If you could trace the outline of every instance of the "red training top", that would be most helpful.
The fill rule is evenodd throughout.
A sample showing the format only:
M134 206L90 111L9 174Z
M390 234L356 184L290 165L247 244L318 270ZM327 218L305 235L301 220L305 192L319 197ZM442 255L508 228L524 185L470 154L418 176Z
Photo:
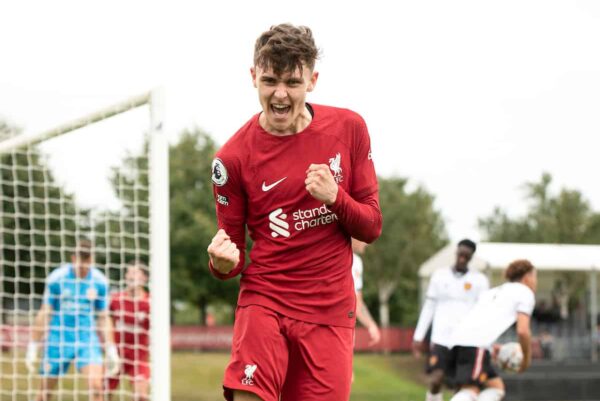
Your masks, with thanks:
M215 276L222 279L230 278L242 273L238 305L259 304L294 319L320 324L350 327L355 325L355 295L351 272L352 256L350 236L369 243L381 234L382 217L379 205L377 180L371 155L369 134L364 120L357 114L349 110L317 105L306 105L314 114L310 125L302 132L287 136L276 136L267 132L259 125L259 113L243 126L218 152L212 166L212 176L218 224L231 238L241 252L239 264L228 275L222 275L209 266ZM305 189L306 172L310 164L327 164L339 187L335 203L328 207L311 196ZM245 268L245 225L253 242L249 264Z
M127 360L148 360L150 317L150 301L149 296L146 292L142 297L133 298L127 291L115 293L111 296L110 311L115 327L115 341L119 348L121 357Z

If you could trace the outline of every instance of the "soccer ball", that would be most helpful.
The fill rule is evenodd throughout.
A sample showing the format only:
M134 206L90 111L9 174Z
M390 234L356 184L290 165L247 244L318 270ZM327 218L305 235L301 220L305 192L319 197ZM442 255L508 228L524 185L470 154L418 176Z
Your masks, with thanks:
M502 345L499 350L497 358L499 366L503 369L509 371L516 372L520 369L523 359L523 352L520 344L516 342L510 342Z

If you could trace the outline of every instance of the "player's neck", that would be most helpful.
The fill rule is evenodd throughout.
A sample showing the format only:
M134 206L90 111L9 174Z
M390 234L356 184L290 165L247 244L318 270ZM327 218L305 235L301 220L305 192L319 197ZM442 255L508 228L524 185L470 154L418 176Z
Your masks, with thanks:
M455 274L462 275L466 274L468 271L469 270L468 267L463 268L459 268L455 266L454 265L453 269L452 269Z

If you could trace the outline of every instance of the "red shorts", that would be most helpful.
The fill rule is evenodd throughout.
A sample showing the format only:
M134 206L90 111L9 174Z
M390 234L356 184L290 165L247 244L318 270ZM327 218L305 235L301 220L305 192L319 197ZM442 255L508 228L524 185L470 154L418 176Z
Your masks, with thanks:
M126 355L122 357L122 363L121 368L119 372L116 376L108 378L108 386L111 391L117 388L120 382L121 376L125 375L129 377L130 382L132 382L140 380L144 380L148 381L150 378L150 369L149 364L147 360L138 360L127 358Z
M348 401L351 383L354 329L342 327L314 324L289 318L262 306L252 305L237 308L231 359L226 369L223 385L225 400L233 401L233 390L247 391L256 394L264 401Z

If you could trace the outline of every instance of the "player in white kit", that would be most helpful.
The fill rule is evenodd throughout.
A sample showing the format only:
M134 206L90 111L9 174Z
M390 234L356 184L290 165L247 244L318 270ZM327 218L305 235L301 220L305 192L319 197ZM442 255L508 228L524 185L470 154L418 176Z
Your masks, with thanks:
M473 241L466 239L458 243L455 265L436 270L431 277L425 300L413 338L413 353L418 359L423 349L423 341L430 326L433 321L430 352L426 368L429 380L429 389L426 395L426 401L442 401L442 386L444 379L449 376L451 365L451 349L450 337L457 323L473 306L483 292L489 289L489 282L486 276L478 271L468 268L468 264L476 250L476 245Z
M484 293L470 312L461 320L452 336L453 347L454 373L453 381L456 385L458 391L450 401L499 401L504 397L505 391L504 383L495 371L491 363L492 357L489 351L500 336L516 322L516 331L523 353L523 358L520 371L525 370L531 362L531 342L530 317L535 305L535 292L537 285L537 275L534 267L528 260L516 260L509 265L505 274L507 282Z

